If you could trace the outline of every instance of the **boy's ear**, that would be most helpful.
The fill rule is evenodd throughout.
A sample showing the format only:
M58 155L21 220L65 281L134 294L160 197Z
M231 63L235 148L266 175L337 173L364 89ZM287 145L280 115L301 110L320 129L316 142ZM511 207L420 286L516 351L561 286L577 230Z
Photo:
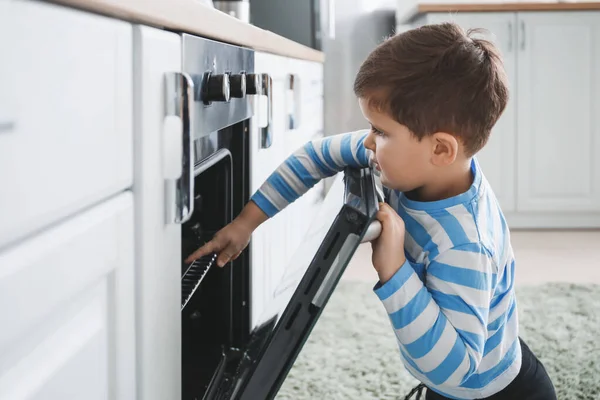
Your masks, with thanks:
M446 166L452 164L458 156L459 146L458 140L451 134L443 132L436 132L431 136L432 150L432 163L437 166Z

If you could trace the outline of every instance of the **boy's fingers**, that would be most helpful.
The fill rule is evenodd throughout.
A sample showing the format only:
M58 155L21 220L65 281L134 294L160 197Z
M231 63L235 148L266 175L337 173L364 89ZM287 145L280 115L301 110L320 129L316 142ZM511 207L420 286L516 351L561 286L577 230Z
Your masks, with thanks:
M185 262L188 263L192 262L204 256L213 252L217 251L219 246L217 242L215 240L211 240L198 249L196 251L186 258Z
M231 260L231 252L229 252L226 250L222 252L221 252L218 257L217 260L217 265L220 267L222 267Z

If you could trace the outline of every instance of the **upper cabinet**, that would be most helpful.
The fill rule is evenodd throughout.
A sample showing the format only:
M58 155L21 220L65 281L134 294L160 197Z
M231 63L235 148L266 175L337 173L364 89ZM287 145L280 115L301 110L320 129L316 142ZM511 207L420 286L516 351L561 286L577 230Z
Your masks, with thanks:
M0 47L2 51L0 68L0 172L0 248L20 239L131 186L133 169L132 132L132 27L124 22L42 2L24 0L4 2L0 7Z
M583 12L499 12L427 13L418 20L418 24L453 21L465 28L483 28L489 31L488 37L499 46L509 80L511 95L507 108L495 127L487 145L477 156L488 179L512 227L541 228L600 227L600 159L594 156L600 153L600 81L597 77L600 70L600 11Z
M596 12L540 13L518 13L519 39L518 88L516 95L519 107L518 120L518 209L525 211L600 211L600 97L600 13Z

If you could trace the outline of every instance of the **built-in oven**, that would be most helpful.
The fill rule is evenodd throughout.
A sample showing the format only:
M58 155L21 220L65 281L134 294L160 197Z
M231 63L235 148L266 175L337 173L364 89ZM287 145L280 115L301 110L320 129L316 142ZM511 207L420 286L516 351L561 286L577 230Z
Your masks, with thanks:
M181 263L182 400L216 399L237 399L260 400L274 397L308 336L358 244L377 229L372 225L378 204L376 180L370 169L360 170L349 169L339 176L318 213L312 216L314 222L300 245L291 265L279 267L286 269L280 282L268 297L272 299L262 310L265 318L254 318L262 323L251 327L253 290L264 290L250 284L257 281L256 273L266 269L251 263L252 244L234 261L221 268L215 266L215 255L209 255L189 264ZM238 215L250 197L251 145L267 150L278 132L273 132L270 111L260 125L254 117L260 104L256 97L265 96L272 101L270 76L254 72L254 54L252 50L183 34L183 73L170 83L181 85L179 92L188 94L175 97L172 107L185 117L183 148L184 173L166 189L174 204L170 219L182 223L182 256L183 260ZM269 100L265 106L271 111Z

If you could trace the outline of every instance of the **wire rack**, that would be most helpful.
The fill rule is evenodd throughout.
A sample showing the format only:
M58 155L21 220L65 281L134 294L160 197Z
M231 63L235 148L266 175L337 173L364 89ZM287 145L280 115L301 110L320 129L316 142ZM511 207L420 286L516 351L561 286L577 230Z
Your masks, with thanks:
M194 261L183 275L181 279L181 291L182 297L181 306L181 310L183 310L200 285L210 269L215 263L217 256L216 254L211 254Z

